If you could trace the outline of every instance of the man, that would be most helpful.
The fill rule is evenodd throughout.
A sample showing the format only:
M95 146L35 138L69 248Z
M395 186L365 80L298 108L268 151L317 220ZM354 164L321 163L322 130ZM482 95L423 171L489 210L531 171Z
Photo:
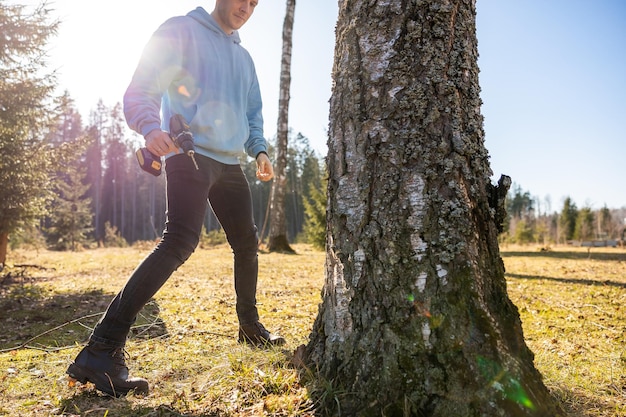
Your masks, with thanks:
M156 156L164 156L167 179L167 220L161 241L132 274L125 286L113 300L91 335L88 344L69 367L67 373L81 382L91 381L101 391L115 396L124 395L129 391L148 392L148 382L140 378L130 378L124 357L125 340L138 313L178 267L188 259L198 244L208 201L221 224L234 254L234 278L240 342L258 346L279 345L285 342L283 338L269 333L259 321L256 302L258 236L253 217L250 189L237 159L244 150L257 161L257 178L263 181L270 181L275 173L267 153L267 143L263 136L262 103L254 65L247 51L241 47L237 31L253 13L258 0L217 0L211 15L200 7L183 16L171 18L156 31L146 47L124 98L124 111L129 126L144 136L146 148ZM188 122L194 138L196 167L194 160L179 150L166 130L170 117L179 113Z

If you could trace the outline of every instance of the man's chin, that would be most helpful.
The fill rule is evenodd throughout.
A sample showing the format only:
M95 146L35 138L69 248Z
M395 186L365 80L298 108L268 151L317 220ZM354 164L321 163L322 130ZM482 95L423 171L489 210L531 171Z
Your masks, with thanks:
M232 19L232 25L233 29L237 30L241 28L247 21L247 19L242 18L238 16L234 16L234 19Z

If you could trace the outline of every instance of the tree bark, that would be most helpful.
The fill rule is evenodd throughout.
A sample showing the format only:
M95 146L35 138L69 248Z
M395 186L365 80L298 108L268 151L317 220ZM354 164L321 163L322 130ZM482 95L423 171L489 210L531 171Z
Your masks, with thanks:
M9 234L5 232L0 232L0 271L2 271L3 270L6 263L8 248L8 240Z
M286 171L287 161L288 133L288 116L290 95L291 71L292 40L295 6L295 0L287 0L287 5L283 28L283 45L281 65L279 106L279 114L278 118L275 169L275 177L272 185L271 198L271 209L270 230L268 250L275 252L295 252L290 246L287 237L285 205L285 197L287 181Z
M322 302L307 348L307 359L333 387L318 398L330 414L369 416L562 416L533 364L533 355L525 343L518 311L508 298L503 263L498 252L497 231L502 214L498 203L511 181L504 177L498 187L492 186L480 110L474 0L380 0L372 2L344 0L340 1L330 114L326 276Z

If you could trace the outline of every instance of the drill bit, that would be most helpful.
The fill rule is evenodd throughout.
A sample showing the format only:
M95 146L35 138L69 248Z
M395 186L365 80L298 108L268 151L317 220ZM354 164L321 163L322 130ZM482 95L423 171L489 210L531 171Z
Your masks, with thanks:
M199 168L195 158L195 151L193 150L189 150L188 149L187 154L192 160L196 170L199 170Z

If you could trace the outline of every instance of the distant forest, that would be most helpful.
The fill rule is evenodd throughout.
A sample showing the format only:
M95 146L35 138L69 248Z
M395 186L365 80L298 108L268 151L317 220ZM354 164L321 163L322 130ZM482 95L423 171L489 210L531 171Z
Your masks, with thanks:
M625 237L626 215L626 208L612 209L605 207L595 210L589 207L577 207L571 198L567 197L559 211L551 211L550 202L531 197L531 193L514 184L507 196L506 202L507 214L503 231L500 237L501 242L525 244L526 243L536 243L545 245L554 244L582 244L583 242L604 241L609 245L623 245Z
M24 6L1 4L0 23L6 36L0 38L0 192L0 267L5 263L7 246L31 245L59 250L73 250L97 246L120 246L159 238L165 224L165 176L155 177L141 171L135 157L135 151L144 140L127 128L120 103L108 108L100 101L85 123L68 92L58 97L55 74L46 66L45 58L48 39L56 33L58 22L50 21L47 8L38 8L31 14L26 14ZM556 244L598 240L624 240L625 209L577 207L568 197L559 210L552 211L548 204L532 197L530 192L514 186L506 198L507 215L500 238L502 242ZM323 249L326 237L326 171L324 158L312 149L306 136L290 132L288 142L284 217L287 225L287 239L305 241ZM257 225L262 239L267 236L271 185L255 178L256 162L243 156L242 165L250 183ZM207 209L203 239L213 242L224 240L218 223L211 211Z
M120 104L108 108L101 101L89 117L89 123L84 125L68 94L62 98L55 125L48 130L45 141L57 156L69 153L64 162L56 165L56 170L50 179L51 194L45 214L40 220L22 228L12 237L11 246L30 244L44 245L57 250L74 250L85 247L102 246L122 246L139 241L159 239L164 226L165 218L165 175L154 177L141 170L136 160L135 151L142 143L141 138L126 127ZM596 210L586 207L578 208L568 197L559 211L549 211L549 204L532 197L531 193L514 184L506 199L507 214L500 242L516 243L561 244L597 240L623 240L626 210L604 208ZM325 202L324 178L325 171L323 158L312 149L307 138L300 134L290 134L287 173L286 212L289 241L312 241L323 247L325 228L323 222ZM270 184L258 181L255 176L256 164L252 159L243 157L242 166L249 180L254 204L254 214L260 233L268 234ZM219 223L210 210L206 212L204 240L223 241ZM307 220L317 215L317 224L304 233ZM322 207L317 214L313 211L314 206Z
M142 138L126 127L120 104L110 108L100 103L90 115L90 122L84 127L80 115L72 106L71 99L66 96L63 110L55 128L50 131L47 141L53 149L69 145L73 150L73 158L57 168L52 187L54 191L49 212L31 232L29 237L23 236L26 240L38 239L32 232L54 249L69 249L78 246L105 245L123 245L143 240L153 240L159 238L165 222L165 174L155 178L141 170L136 160L135 150L142 145ZM305 200L310 199L311 189L320 190L323 174L323 160L310 147L308 139L299 133L290 137L287 172L287 188L285 204L289 239L296 240L303 231L305 220ZM255 179L256 162L242 154L242 166L250 183L254 207L254 214L260 233L269 231L267 223L269 194L272 185ZM215 231L221 230L218 221L209 208L205 221L206 234L216 239Z

